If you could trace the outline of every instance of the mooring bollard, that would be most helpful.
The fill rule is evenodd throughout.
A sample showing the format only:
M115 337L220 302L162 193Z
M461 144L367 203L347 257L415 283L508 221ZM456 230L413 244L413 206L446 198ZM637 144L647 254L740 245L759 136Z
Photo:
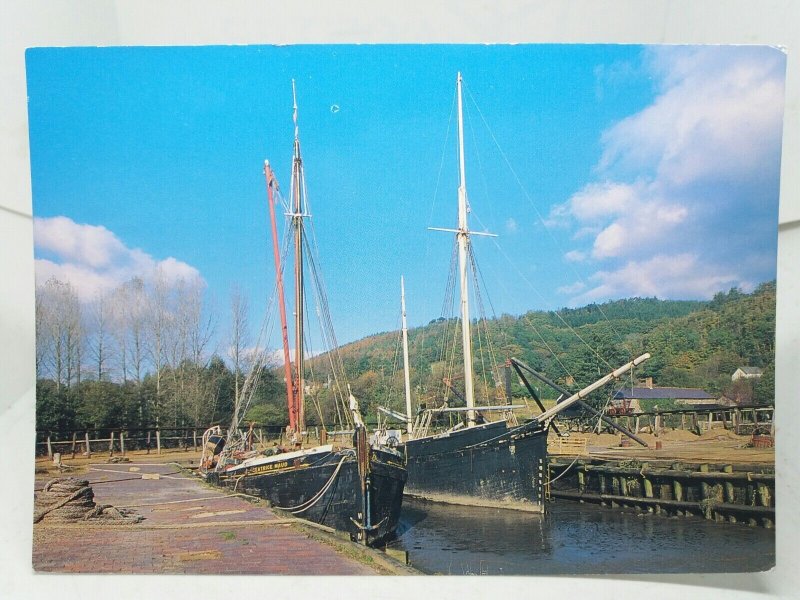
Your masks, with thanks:
M676 475L673 479L673 499L677 501L683 501L683 489L681 484ZM683 467L681 463L674 463L670 466L673 471L681 471Z

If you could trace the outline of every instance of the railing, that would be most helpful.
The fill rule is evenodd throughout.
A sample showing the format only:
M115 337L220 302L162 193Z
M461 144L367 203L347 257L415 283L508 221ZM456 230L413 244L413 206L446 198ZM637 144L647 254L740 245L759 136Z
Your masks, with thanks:
M71 454L73 458L77 455L91 456L93 454L107 453L111 457L116 453L123 455L128 451L136 450L159 454L164 450L198 451L202 440L202 434L209 426L200 427L164 428L159 427L74 430L59 433L45 431L37 432L36 454L51 457L57 452L63 455ZM280 426L254 424L251 430L253 446L266 446L272 443L282 443L287 441L284 428ZM314 427L307 430L304 434L304 442L320 439L320 428ZM223 434L227 434L227 430L223 428Z
M753 406L700 408L696 407L688 408L643 411L627 415L616 415L606 414L608 418L634 432L654 432L669 428L693 431L699 434L714 428L723 428L740 435L750 435L759 430L774 433L775 410L774 404ZM558 420L565 423L569 431L587 432L597 428L597 418L584 415L561 415Z

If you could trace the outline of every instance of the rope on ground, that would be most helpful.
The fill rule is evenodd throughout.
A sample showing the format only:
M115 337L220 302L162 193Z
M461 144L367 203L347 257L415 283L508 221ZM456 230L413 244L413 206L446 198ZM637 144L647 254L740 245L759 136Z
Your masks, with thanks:
M37 523L45 519L49 521L74 521L96 519L108 519L130 523L137 523L144 518L133 514L129 511L118 509L110 505L99 505L94 502L94 494L88 480L67 477L54 479L48 482L39 493L35 494L33 523Z
M207 501L212 501L234 497L244 496L253 497L251 495L239 493L234 493L220 496L211 496L187 499L141 504L133 504L121 506L120 508L145 507L157 506L192 502Z

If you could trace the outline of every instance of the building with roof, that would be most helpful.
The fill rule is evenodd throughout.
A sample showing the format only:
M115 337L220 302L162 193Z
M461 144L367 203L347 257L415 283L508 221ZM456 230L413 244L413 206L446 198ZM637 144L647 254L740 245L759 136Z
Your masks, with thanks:
M762 369L757 367L747 366L743 366L745 367L740 367L732 374L731 379L732 381L736 381L740 379L756 379L760 378L763 374Z
M716 397L701 389L695 388L667 387L657 387L652 385L652 378L648 378L646 386L636 386L620 389L613 395L611 407L623 408L627 412L641 412L640 400L669 400L675 403L695 407L715 406L717 402Z

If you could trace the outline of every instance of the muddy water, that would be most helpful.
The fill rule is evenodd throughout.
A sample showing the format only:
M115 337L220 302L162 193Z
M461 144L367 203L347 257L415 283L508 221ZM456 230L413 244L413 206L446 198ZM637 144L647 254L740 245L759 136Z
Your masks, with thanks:
M551 503L545 517L514 511L453 506L405 499L398 531L398 538L389 545L408 551L411 564L425 573L458 575L475 574L497 575L570 574L743 572L766 570L775 565L775 531L732 524L715 524L696 517L671 518L633 512L611 510L591 505L562 501Z

